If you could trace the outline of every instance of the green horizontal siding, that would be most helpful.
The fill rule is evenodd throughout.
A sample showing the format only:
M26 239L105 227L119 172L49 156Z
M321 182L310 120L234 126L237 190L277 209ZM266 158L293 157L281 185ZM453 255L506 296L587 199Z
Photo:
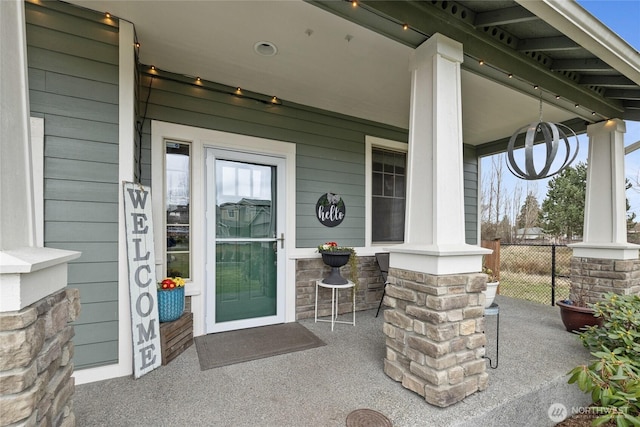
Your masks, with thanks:
M102 323L104 323L101 328L97 329L95 327L95 323L83 324L75 324L75 330L76 334L74 338L74 346L90 345L94 343L102 343L109 342L115 334L116 337L118 333L118 321L107 321L103 320ZM96 311L100 311L100 309L93 304L83 302L83 306L85 304ZM114 307L105 307L106 311L111 311ZM91 342L86 338L91 337Z
M153 77L142 72L139 87L141 104L138 111L148 111L143 127L142 168L143 182L150 185L150 120L157 120L296 143L296 199L297 247L314 247L326 240L336 240L345 245L360 246L364 244L365 203L364 140L366 135L395 140L407 140L407 131L283 101L282 105L270 105L220 92L233 90L220 85L212 85L217 90L208 90L194 85L184 77L166 73L161 77ZM464 146L464 172L465 230L468 244L477 244L477 204L478 164L473 147ZM328 228L321 225L315 216L315 205L319 197L326 192L338 193L346 203L347 214L345 219L338 227Z
M117 223L118 213L118 203L98 203L82 201L73 201L45 200L45 209L48 221L57 222L65 221L72 222L79 222L84 221L102 223L108 223L110 222Z
M478 238L478 161L475 149L476 148L466 145L463 148L464 191L465 226L466 244L479 245Z
M121 187L116 183L100 183L77 181L46 179L44 184L46 199L59 200L97 202L103 202L112 203L116 201Z
M91 368L112 364L118 360L118 347L113 345L113 340L108 340L103 342L96 342L75 346L74 355L74 367ZM96 328L90 327L83 332L81 331L74 336L74 341L77 339L82 339L82 335L89 334ZM103 329L105 326L100 325Z
M68 250L82 251L82 262L117 262L118 258L118 242L60 242L56 244L57 248Z
M100 142L67 138L60 138L49 134L45 150L45 157L52 158L71 159L76 160L94 162L99 162L103 164L109 164L113 167L118 164L118 150L110 144Z
M138 111L148 111L144 128L142 168L143 172L143 182L150 182L150 135L149 120L166 121L185 125L296 143L296 195L297 247L314 247L327 240L335 240L345 245L363 246L365 229L365 185L364 168L366 135L402 141L407 139L407 131L397 128L283 101L283 105L271 105L240 97L201 88L180 80L180 76L166 74L161 78L143 74L139 86L141 104ZM346 205L347 216L339 226L331 228L325 227L315 218L315 205L319 197L328 191L341 195Z
M68 265L69 286L79 288L82 310L76 324L74 365L78 369L118 362L118 206L119 196L118 163L118 29L101 23L102 16L59 2L45 2L41 4L25 3L31 115L44 118L45 135L44 160L45 246L83 252L82 256Z

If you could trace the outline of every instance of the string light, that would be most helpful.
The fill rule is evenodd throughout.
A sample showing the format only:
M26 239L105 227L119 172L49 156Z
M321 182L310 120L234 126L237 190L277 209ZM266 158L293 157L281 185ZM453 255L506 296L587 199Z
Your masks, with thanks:
M272 99L272 103L278 103L278 100L276 96L273 96Z
M136 48L140 48L140 46L141 46L139 42L136 42L135 45Z
M526 80L520 78L516 76L512 73L497 68L490 64L486 63L484 59L475 58L478 62L478 66L486 66L493 69L498 72L504 73L503 75L509 79L516 78L520 82L528 85L530 84L534 91L539 91L544 92L545 90L541 88L539 84L533 84ZM562 98L561 96L556 94L548 93L549 97L553 96L557 100L561 100ZM576 103L575 102L574 107L577 108L581 108L580 104ZM598 115L598 112L592 112L592 115ZM567 102L571 102L571 100L567 100Z
M406 30L404 31L408 30L409 26L409 25L405 23L404 25L403 23L403 30Z
M152 66L150 67L152 71L155 71L156 69L154 65L150 65Z
M352 7L354 7L354 8L358 6L356 5L358 5L356 0L354 0L350 3L352 3Z
M108 20L109 19L111 18L111 14L109 12L105 12L105 16Z

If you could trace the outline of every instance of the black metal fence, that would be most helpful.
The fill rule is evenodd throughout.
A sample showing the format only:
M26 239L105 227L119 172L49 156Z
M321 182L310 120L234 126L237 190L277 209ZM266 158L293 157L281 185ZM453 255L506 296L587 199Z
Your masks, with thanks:
M570 287L570 262L572 255L572 250L565 245L538 245L516 244L501 244L500 253L500 282L499 293L506 296L528 300L544 304L555 305L556 301L568 298Z

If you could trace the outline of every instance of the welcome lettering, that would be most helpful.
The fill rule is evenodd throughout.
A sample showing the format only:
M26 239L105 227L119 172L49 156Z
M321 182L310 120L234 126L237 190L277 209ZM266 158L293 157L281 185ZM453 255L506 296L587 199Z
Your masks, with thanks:
M153 230L150 200L150 192L140 185L132 183L124 183L124 197L127 238L127 249L129 269L129 278L131 301L132 331L134 370L134 375L136 379L160 365L162 359L158 356L161 350L159 334L157 332L158 315L157 308L157 292L155 284L155 259L153 249Z

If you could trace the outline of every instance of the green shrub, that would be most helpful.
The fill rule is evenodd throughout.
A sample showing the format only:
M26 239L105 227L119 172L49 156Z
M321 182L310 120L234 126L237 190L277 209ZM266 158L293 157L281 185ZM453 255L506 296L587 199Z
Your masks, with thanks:
M615 420L617 426L640 426L640 296L634 295L624 296L608 293L603 301L592 305L596 315L603 318L602 326L591 326L579 335L585 347L591 349L591 353L596 359L589 365L581 365L569 372L569 383L576 383L581 390L590 394L595 405L594 411L602 415L593 421L594 426L602 425L610 420Z

